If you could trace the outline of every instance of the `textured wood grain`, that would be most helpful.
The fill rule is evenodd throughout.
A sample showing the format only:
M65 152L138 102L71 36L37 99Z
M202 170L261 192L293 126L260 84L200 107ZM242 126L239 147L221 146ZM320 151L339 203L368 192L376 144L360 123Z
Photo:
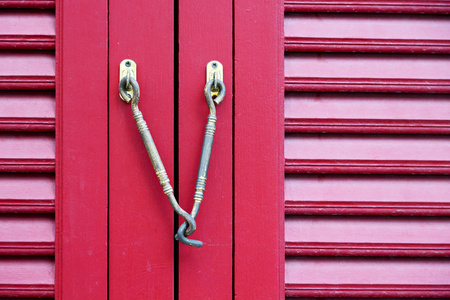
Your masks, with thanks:
M190 211L194 203L193 197L206 123L209 112L204 95L206 64L213 59L222 63L224 70L224 83L226 87L226 95L224 100L216 106L217 120L204 198L197 219L197 231L190 237L203 241L203 247L198 249L179 244L178 274L179 284L179 299L206 299L220 297L233 298L233 122L233 3L227 0L215 1L202 0L193 2L179 2L178 41L178 167L179 201L184 209ZM212 15L218 21L211 27L211 19L204 14ZM206 271L209 276L204 276Z
M283 203L283 85L283 3L279 1L272 1L262 4L258 1L239 0L234 3L235 33L235 119L234 132L235 198L234 202L235 222L235 249L234 253L235 263L235 272L234 283L236 299L284 299L284 267L283 230L284 226Z

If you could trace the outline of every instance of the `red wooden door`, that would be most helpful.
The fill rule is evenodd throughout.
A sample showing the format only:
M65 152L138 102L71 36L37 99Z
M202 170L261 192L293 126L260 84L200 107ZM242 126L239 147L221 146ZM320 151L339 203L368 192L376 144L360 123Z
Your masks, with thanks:
M241 41L262 42L250 30L256 30L260 36L270 31L269 48L259 54L261 59L266 56L272 57L258 66L247 65L251 58L242 55L242 64L233 61L234 48L246 54L254 44L234 44L234 15L248 10L243 2L239 10L229 1L164 2L158 1L117 1L109 5L109 102L109 298L114 299L178 298L184 299L278 298L284 295L283 283L282 222L283 218L282 199L283 158L282 151L282 59L282 7L279 1L267 6L255 6L260 13L255 20L262 27L246 26L244 15L239 18L240 33L245 34ZM194 248L174 242L173 236L181 221L175 216L160 186L133 120L130 106L119 99L117 87L119 64L125 58L133 59L137 64L137 75L141 90L139 105L160 153L180 204L187 211L192 207L195 182L208 110L203 94L206 64L212 60L219 60L224 66L224 81L227 91L225 99L217 108L217 125L204 200L197 221L198 229L192 237L203 241L203 248ZM240 98L234 96L234 87L238 69L241 82L250 82L249 88L242 86ZM267 75L244 79L253 70ZM277 113L266 114L266 108ZM265 144L264 149L254 144ZM248 177L256 171L259 175Z

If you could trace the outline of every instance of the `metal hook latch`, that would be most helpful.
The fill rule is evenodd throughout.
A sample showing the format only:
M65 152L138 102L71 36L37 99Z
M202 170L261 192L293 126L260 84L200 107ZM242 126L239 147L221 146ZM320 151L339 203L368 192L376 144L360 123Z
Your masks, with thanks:
M122 100L128 103L130 102L133 97L134 93L132 86L130 84L130 78L135 78L133 79L137 80L137 67L136 63L132 60L128 59L124 59L120 64L119 83L123 78L127 78L125 89L128 94L128 99L130 100L124 99L124 98L119 92L119 94Z
M210 61L207 65L206 78L206 82L210 81L210 80L214 79L214 84L211 89L211 96L214 98L218 96L220 91L218 86L217 85L218 80L222 81L223 83L223 67L221 63L217 61ZM218 104L220 103L215 102Z
M175 212L186 220L178 230L175 238L184 244L198 247L202 247L202 242L188 238L196 229L195 219L197 215L202 201L205 188L214 135L216 127L215 124L217 119L214 101L217 105L223 100L226 91L225 86L222 80L223 76L223 66L215 60L207 64L207 82L204 89L204 94L209 110L203 144L194 197L194 204L190 215L180 207L174 195L172 186L170 184L169 179L148 127L138 106L140 91L139 85L136 80L136 65L134 61L127 59L120 63L120 73L119 92L120 96L125 102L130 103L135 121L152 164L163 190Z

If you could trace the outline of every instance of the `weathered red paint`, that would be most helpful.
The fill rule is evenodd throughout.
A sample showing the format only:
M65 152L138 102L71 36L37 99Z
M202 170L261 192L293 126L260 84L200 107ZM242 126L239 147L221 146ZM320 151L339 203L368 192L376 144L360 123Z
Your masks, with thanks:
M179 243L178 271L179 299L206 299L219 298L228 299L232 297L233 263L233 147L233 26L233 18L232 1L211 1L203 0L192 2L180 0L178 10L179 17L178 28L178 73L178 176L180 205L189 212L194 202L193 196L207 118L209 112L204 95L204 88L206 81L206 66L209 61L216 60L222 63L224 71L224 83L226 87L226 98L216 107L217 117L216 129L204 197L197 219L197 231L190 237L203 241L203 248L192 248Z
M263 5L258 1L239 0L234 3L235 29L235 92L234 147L235 197L234 201L235 265L234 283L236 299L284 299L284 249L283 180L284 176L283 159L284 120L283 109L283 1L271 1Z
M365 1L349 0L301 1L285 1L286 12L299 12L285 14L285 75L286 101L285 137L286 256L286 297L449 297L450 241L447 234L450 224L447 218L428 218L449 216L449 179L450 167L447 102L449 90L448 58L443 54L448 53L450 18L437 14L448 14L450 1Z
M107 34L108 14L107 1L91 1L81 0L76 2L68 1L57 1L57 31L56 48L57 62L56 79L57 85L56 96L57 100L56 109L56 245L55 299L107 299L108 242L107 237L108 185L108 96L107 92L108 56Z
M174 213L158 181L132 115L131 106L120 99L118 94L119 72L120 61L129 58L137 63L137 80L140 86L140 94L139 107L152 135L171 182L174 182L174 22L174 7L172 1L155 1L134 1L132 4L126 1L109 1L109 8L109 190L109 299L171 299L174 294L174 259L173 255L174 235Z
M315 1L293 0L285 0L285 12L337 12L360 13L389 13L422 14L450 14L450 4L447 0L437 1L429 1L417 0L405 2L396 0L372 0L368 1L354 0L335 0Z

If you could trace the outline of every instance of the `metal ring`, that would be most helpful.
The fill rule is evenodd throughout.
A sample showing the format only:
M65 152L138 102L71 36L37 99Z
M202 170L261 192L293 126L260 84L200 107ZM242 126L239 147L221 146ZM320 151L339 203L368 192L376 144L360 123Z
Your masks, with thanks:
M211 108L210 103L211 105L213 101L217 104L221 104L220 103L224 98L226 93L226 89L224 83L219 79L217 79L217 85L219 89L219 94L213 100L211 95L211 90L215 80L213 79L212 79L206 83L204 91L205 97L209 107Z
M202 247L203 243L200 241L187 238L184 234L186 232L187 224L185 221L179 228L176 235L175 234L175 239L186 245L197 247Z
M130 97L130 95L127 91L126 86L128 81L127 77L125 77L120 80L119 85L119 92L123 100L128 103L132 102L136 102L136 105L139 100L140 94L140 89L139 85L136 80L132 77L129 77L129 84L131 85L133 92L133 97Z

